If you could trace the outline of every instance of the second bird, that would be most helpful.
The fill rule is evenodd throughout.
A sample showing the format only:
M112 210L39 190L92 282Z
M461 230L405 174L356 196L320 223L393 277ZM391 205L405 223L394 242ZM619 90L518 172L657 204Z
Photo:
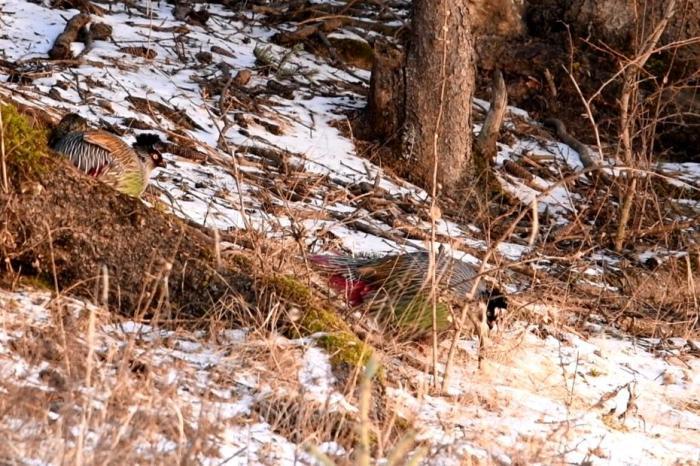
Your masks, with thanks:
M155 147L161 139L155 134L138 134L136 142L132 148L119 137L106 131L90 129L86 120L77 114L72 113L63 117L51 134L49 141L50 147L65 156L81 171L101 181L130 196L139 197L148 186L150 174L155 167L164 166L162 155Z
M423 335L432 329L433 322L432 301L430 294L429 254L425 252L404 253L375 258L356 258L344 256L316 255L308 257L312 264L327 275L331 286L344 294L351 306L366 304L373 310L380 313L389 309L389 321L417 336ZM454 259L445 253L438 253L435 258L436 287L438 298L436 309L437 330L444 330L452 326L452 312L459 312L478 275L478 269L462 261ZM493 323L496 308L507 308L507 299L496 289L490 289L482 278L476 290L476 297L486 305L488 325Z

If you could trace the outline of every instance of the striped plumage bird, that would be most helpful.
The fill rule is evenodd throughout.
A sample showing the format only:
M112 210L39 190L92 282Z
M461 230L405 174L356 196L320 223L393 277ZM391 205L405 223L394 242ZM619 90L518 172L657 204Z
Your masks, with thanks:
M72 113L63 117L51 134L49 141L49 146L64 156L83 172L101 181L130 196L139 197L147 187L151 171L156 167L165 165L162 156L156 148L161 139L155 134L139 134L133 148L117 136L105 131L90 129L86 120L77 114Z
M378 313L381 320L422 336L432 329L433 318L429 266L429 253L424 252L388 255L378 258L356 258L344 256L315 255L309 257L312 264L329 277L330 286L345 295L350 305L356 306L365 304ZM452 326L452 311L459 313L478 273L478 269L462 261L454 259L443 252L435 256L435 271L437 296L436 315L437 330L444 330ZM477 287L475 296L486 303L486 319L489 326L494 322L496 308L506 308L507 300L496 288L490 289L487 283L482 279ZM470 313L470 320L477 326ZM481 329L476 330L481 337Z

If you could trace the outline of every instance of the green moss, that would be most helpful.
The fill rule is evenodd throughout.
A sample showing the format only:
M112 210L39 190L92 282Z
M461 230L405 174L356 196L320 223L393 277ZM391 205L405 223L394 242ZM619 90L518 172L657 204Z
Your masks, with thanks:
M36 127L12 105L0 105L0 116L2 120L2 132L0 136L4 142L5 160L10 180L20 176L34 175L43 173L47 167L44 162L47 149L47 135L45 129Z
M337 365L342 364L348 364L352 366L365 365L373 353L373 349L356 336L345 321L337 313L311 306L299 322L300 328L309 334L322 332L326 334L318 339L319 345L330 353L332 362Z
M275 276L270 279L268 284L282 297L298 304L304 305L309 304L312 300L312 294L308 287L300 282L295 278L291 276Z
M253 263L249 257L242 254L235 254L230 257L232 262L243 270L249 270L253 267Z
M373 348L359 339L352 331L350 327L339 314L330 310L324 309L314 304L311 290L295 278L290 276L277 276L269 279L267 284L273 288L279 296L302 307L303 315L295 324L295 336L307 336L317 333L325 333L318 340L319 345L329 352L333 364L337 366L346 364L352 366L365 365L373 353Z
M20 284L35 290L48 291L54 291L54 284L51 280L46 277L42 276L22 276L20 279Z

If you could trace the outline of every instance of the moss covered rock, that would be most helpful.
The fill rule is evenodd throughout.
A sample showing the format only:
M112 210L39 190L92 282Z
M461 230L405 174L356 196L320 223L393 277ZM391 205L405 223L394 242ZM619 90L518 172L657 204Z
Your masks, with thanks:
M268 279L266 284L281 298L294 304L300 308L301 314L299 318L295 320L292 329L294 336L309 336L315 334L322 334L317 340L320 346L330 353L333 364L337 365L364 366L374 352L373 348L358 338L347 323L338 313L317 305L314 301L312 292L308 287L292 276L280 275Z

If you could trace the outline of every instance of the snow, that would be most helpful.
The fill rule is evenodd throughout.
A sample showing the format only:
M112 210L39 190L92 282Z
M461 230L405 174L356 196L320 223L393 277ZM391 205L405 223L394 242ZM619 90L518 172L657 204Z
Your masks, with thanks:
M74 10L55 10L42 3L14 0L0 4L0 57L39 73L30 85L9 83L0 68L0 95L51 110L57 116L76 111L97 126L106 121L128 131L124 139L131 142L138 131L128 129L125 119L134 118L173 143L176 132L190 139L206 164L166 153L168 166L153 173L160 204L180 217L223 231L254 229L274 239L289 238L292 224L304 226L304 242L317 250L341 247L352 253L385 253L429 248L427 241L396 236L394 226L372 216L347 189L351 183L377 183L386 200L406 199L422 210L430 207L429 193L394 177L356 153L343 110L363 108L365 99L345 85L368 87L369 73L364 70L341 70L306 52L293 52L286 66L305 71L281 82L297 87L291 99L264 93L249 102L237 102L224 114L233 123L224 135L219 95L209 96L203 84L223 77L222 62L235 71L255 68L255 47L266 47L275 28L234 14L223 5L209 4L210 19L206 27L187 25L173 18L170 4L136 1L148 14L113 4L108 14L92 19L112 25L114 41L100 41L75 65L48 63L36 69L32 59L44 57ZM419 367L396 363L389 354L385 363L401 367L400 375L386 389L387 398L399 417L411 423L431 451L427 464L460 464L472 460L510 464L563 462L613 465L700 462L700 363L697 358L680 358L683 341L669 342L675 352L651 351L659 342L634 339L590 315L585 338L557 326L556 319L544 320L549 337L537 338L533 327L520 321L497 334L481 371L476 369L476 345L471 341L460 342L459 360L445 393L425 392L430 383L427 361ZM196 457L202 464L313 464L302 443L286 436L260 416L255 406L274 394L303 395L303 401L356 419L356 399L338 389L328 355L309 338L290 340L276 334L264 338L246 329L224 329L216 337L182 329L172 329L109 316L88 303L39 291L0 291L0 390L5 397L22 388L55 393L41 375L48 368L69 377L61 360L40 361L17 348L42 331L56 339L55 299L69 308L68 315L80 322L80 310L91 309L99 316L95 387L80 386L69 394L80 398L74 409L83 415L82 397L90 397L89 408L106 417L104 424L89 423L84 448L94 454L101 442L115 442L114 429L122 436L139 436L138 428L107 414L122 382L130 384L123 412L131 416L180 416L173 431L161 429L137 445L143 455L172 455L189 446L177 431L180 427L189 435L210 429L202 441L217 448ZM551 217L550 227L568 224L586 205L562 178L583 168L577 153L564 144L529 135L499 146L496 164L534 159L541 169L528 183L512 174L500 174L503 187L528 206L536 199L539 213ZM435 221L436 243L456 258L475 265L490 246L478 228L441 218ZM17 419L9 415L0 420L0 431L20 431L43 448L27 442L19 450L28 464L51 464L55 445L74 449L75 438L44 438L42 419ZM603 282L605 268L619 267L620 259L605 251L591 251L588 264L577 266L593 286L613 289ZM700 164L663 164L655 168L673 183L697 190L700 185ZM195 127L181 128L160 111L139 109L131 97L169 106L194 121ZM495 248L508 261L525 260L534 250L523 244L505 241ZM279 167L247 151L250 146L288 152L287 167ZM293 201L268 189L274 186L289 194L288 180L312 183L304 199ZM80 434L76 417L64 411L44 410L51 421L66 423L65 431ZM232 53L233 58L215 53L214 64L197 65L193 55L214 45ZM312 439L320 451L343 458L351 453L332 439ZM157 53L153 60L119 51L123 47L144 45ZM659 249L639 252L638 259L677 257L680 252ZM381 236L363 232L328 212L363 221ZM507 128L514 128L513 118L532 122L526 111L509 106ZM431 224L416 215L401 214L416 228L430 234ZM255 71L248 87L263 89L270 77ZM123 366L135 361L144 366L143 380ZM290 51L272 44L269 51L277 60ZM74 344L85 350L85 333L77 330ZM534 307L532 312L547 317L559 311ZM490 103L475 98L474 107L487 112ZM186 26L180 41L170 28ZM320 235L329 232L335 239L330 247ZM254 117L244 128L234 117ZM610 166L605 172L617 176L624 168ZM345 30L333 36L356 37L357 33ZM274 357L279 353L285 356L282 369ZM536 266L542 269L550 265L544 257ZM426 357L417 348L413 357Z
M296 458L304 454L300 446L274 432L273 426L260 420L255 411L255 405L270 395L272 375L277 373L277 368L264 366L261 362L251 362L245 354L245 348L257 342L241 338L246 334L241 330L229 330L226 335L227 341L222 347L211 342L200 333L160 329L127 319L111 323L99 314L95 341L103 342L95 351L105 356L94 361L96 377L91 387L74 387L91 399L90 409L95 416L108 414L112 391L120 384L132 382L119 372L120 359L112 360L106 355L129 352L131 360L138 361L148 374L139 387L134 386L132 399L125 399L113 421L89 425L84 431L79 419L58 413L48 413L49 418L67 423L72 438L84 437L85 454L94 454L102 437L109 438L112 423L128 411L129 417L158 414L166 416L177 412L189 430L194 431L207 425L215 430L217 456L200 458L204 464L248 464L260 462L271 464L294 464ZM20 387L34 387L49 394L55 393L56 388L46 384L40 374L48 368L60 374L64 372L61 361L34 363L12 347L18 347L30 335L56 329L45 319L50 307L59 303L73 319L80 319L81 311L87 308L99 313L99 308L72 298L53 299L48 293L31 291L12 292L0 290L0 308L14 313L0 312L0 341L6 342L0 355L0 372L5 393L13 392ZM286 390L306 393L310 401L322 405L329 403L337 409L356 409L333 386L334 381L328 356L305 339L293 340L277 337L277 341L258 341L260 345L297 355L299 360L298 383L289 385ZM134 450L142 454L159 456L183 448L185 439L177 436L168 438L166 432L153 434L150 439L141 439ZM125 437L140 435L127 424L119 427ZM160 399L161 408L151 409L147 400L154 396ZM13 419L2 419L0 429L15 428ZM25 437L32 438L27 420L21 420ZM157 392L149 394L147 381L154 378ZM342 451L342 447L328 443L322 449L329 451ZM63 442L65 448L73 448L73 441L66 438ZM35 434L41 439L40 428ZM71 419L79 423L70 425ZM79 338L82 345L87 343Z
M685 163L670 163L666 162L658 164L660 172L668 176L674 176L674 178L679 178L697 189L698 185L700 185L700 164L691 162Z
M460 375L454 378L449 397L416 396L405 389L391 389L391 394L404 416L417 418L421 431L420 437L439 439L479 456L488 438L490 456L510 458L509 449L527 446L522 443L525 438L534 445L546 444L547 454L577 464L585 460L595 464L666 464L676 459L687 458L691 461L700 459L700 438L691 433L700 425L700 416L692 411L678 408L697 402L700 396L700 361L696 358L689 360L686 370L639 348L630 340L596 336L584 340L573 334L565 333L556 338L550 336L543 343L531 333L516 328L510 331L513 339L504 334L498 346L518 341L517 346L485 360L485 366L480 372L469 366L458 368ZM673 384L664 384L661 375L675 373ZM631 390L619 390L616 395L601 403L605 396L628 384ZM629 403L629 393L635 394L634 408ZM544 443L554 436L559 443ZM473 401L467 404L458 403L460 398ZM623 420L614 419L625 414Z
M335 379L332 373L330 361L327 354L320 349L315 347L310 347L305 351L302 362L302 367L299 372L299 381L304 391L305 399L311 399L319 403L324 404L332 411L339 409L354 412L358 410L346 401L344 396L340 395L333 387Z

